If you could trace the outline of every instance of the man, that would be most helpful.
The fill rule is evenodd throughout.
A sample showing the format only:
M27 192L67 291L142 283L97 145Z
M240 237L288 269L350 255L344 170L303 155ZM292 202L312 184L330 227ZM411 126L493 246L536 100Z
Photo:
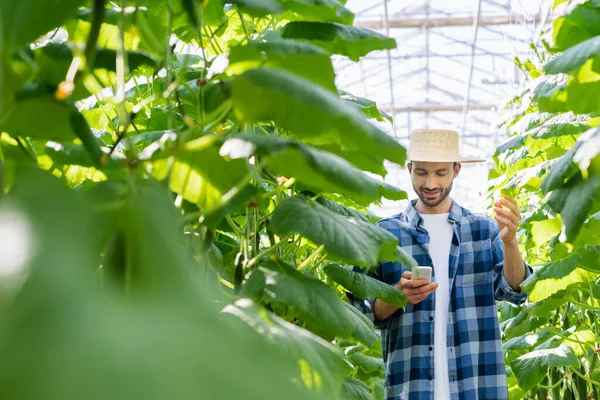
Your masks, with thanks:
M358 299L350 296L353 303L375 322L381 331L383 356L386 367L385 398L389 400L468 399L508 399L507 381L495 300L505 300L517 304L524 302L527 296L520 290L520 285L531 272L519 253L516 234L521 217L515 201L507 197L496 202L495 221L485 215L476 215L460 206L449 197L454 179L459 175L462 163L484 161L463 158L459 155L458 133L450 130L415 130L411 136L408 155L412 185L419 199L411 201L404 212L380 221L377 225L397 235L400 246L415 258L419 265L433 267L433 283L413 278L409 269L398 262L382 262L372 276L397 288L406 294L408 300L405 310L395 308L378 299Z

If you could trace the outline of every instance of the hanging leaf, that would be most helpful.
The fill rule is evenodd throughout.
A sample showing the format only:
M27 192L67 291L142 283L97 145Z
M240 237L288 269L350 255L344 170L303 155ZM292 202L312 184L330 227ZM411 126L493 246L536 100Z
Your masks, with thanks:
M335 75L329 54L320 47L307 43L282 39L274 39L266 42L256 41L250 41L246 46L234 46L228 55L229 65L227 72L231 74L239 74L249 69L257 68L262 66L282 69L310 80L335 93L336 94Z
M343 302L348 317L352 322L353 327L352 336L356 339L370 347L373 347L380 339L378 334L375 330L373 323L361 312L355 307L345 302Z
M294 12L297 18L309 20L309 21L338 22L349 25L352 25L354 20L354 14L344 6L345 1L331 0L282 0L286 10Z
M268 340L270 345L280 350L287 360L296 365L298 378L313 392L319 392L330 396L337 391L336 384L346 372L348 368L344 361L340 352L329 343L317 336L288 322L256 305L248 299L240 299L233 304L225 307L222 313L237 317Z
M397 260L396 249L398 245L398 239L392 234L385 230L367 223L356 221L350 221L346 218L333 212L310 199L300 196L286 198L280 203L275 210L272 217L272 226L275 233L282 236L294 233L300 234L319 245L324 245L328 255L369 269L375 267L381 260Z
M339 266L340 265L330 264L324 269L328 276L334 281L338 283L359 298L365 299L372 298L377 298L390 305L400 308L405 308L407 300L406 295L399 290L392 286L369 276L355 272L350 269Z
M340 95L342 99L358 108L362 112L369 118L382 122L386 121L390 123L394 123L392 117L383 111L377 108L377 104L373 101L365 98L355 96L345 91L340 90Z
M265 300L271 303L287 306L296 312L304 320L330 334L347 337L351 335L354 329L353 320L347 312L343 302L339 299L333 290L315 277L296 270L295 268L280 261L264 261L258 268L254 269L244 286L242 290L242 296L250 296L258 300Z
M283 12L283 7L280 0L227 0L227 3L233 4L237 6L244 12L249 15L253 17L263 17L269 14L277 14Z
M332 54L343 55L348 57L354 61L359 61L360 58L374 51L381 50L391 50L396 48L396 40L367 29L343 25L338 23L293 21L283 27L281 33L283 38L298 40L305 40L323 48Z
M600 37L594 37L576 45L568 49L560 55L546 64L544 68L546 73L550 74L567 73L571 72L581 67L588 59L600 55Z
M357 150L379 154L380 157L403 165L407 151L393 139L358 115L353 107L345 103L332 93L301 78L281 70L262 68L248 71L234 79L233 85L233 98L235 109L241 119L250 122L257 122L273 120L278 126L289 131L307 141L318 144L331 143L339 144L344 150Z
M221 155L228 156L233 159L249 157L254 154L266 157L266 162L270 169L277 174L289 178L294 178L317 191L327 193L339 193L362 204L367 205L384 197L396 200L408 198L405 192L370 177L346 161L332 154L314 148L299 142L275 136L257 136L243 135L226 141L220 151Z

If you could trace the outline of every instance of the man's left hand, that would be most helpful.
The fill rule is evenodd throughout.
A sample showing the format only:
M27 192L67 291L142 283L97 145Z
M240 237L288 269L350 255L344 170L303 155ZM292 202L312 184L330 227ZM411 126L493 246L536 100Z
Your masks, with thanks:
M500 229L500 234L502 241L506 244L517 244L516 234L519 225L522 218L517 204L515 200L509 196L506 196L495 203L494 212L496 213L494 217L497 222Z

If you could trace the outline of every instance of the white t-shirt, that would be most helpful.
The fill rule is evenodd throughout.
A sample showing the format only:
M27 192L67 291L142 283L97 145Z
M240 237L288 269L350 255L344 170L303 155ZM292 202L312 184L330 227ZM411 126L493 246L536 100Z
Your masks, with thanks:
M453 226L448 220L449 213L442 214L421 214L424 221L424 228L428 231L430 239L429 250L433 263L435 280L438 284L435 294L434 329L434 395L437 400L443 400L450 399L447 347L447 333L449 298L449 263L450 249L453 236Z

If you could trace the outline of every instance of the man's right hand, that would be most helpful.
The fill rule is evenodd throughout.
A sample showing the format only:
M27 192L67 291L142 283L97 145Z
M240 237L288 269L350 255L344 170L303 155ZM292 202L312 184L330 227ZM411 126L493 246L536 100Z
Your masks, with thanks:
M400 282L396 286L396 288L403 292L407 297L407 302L410 304L418 304L437 289L439 283L429 283L424 279L420 279L412 280L412 272L406 270L402 275Z

